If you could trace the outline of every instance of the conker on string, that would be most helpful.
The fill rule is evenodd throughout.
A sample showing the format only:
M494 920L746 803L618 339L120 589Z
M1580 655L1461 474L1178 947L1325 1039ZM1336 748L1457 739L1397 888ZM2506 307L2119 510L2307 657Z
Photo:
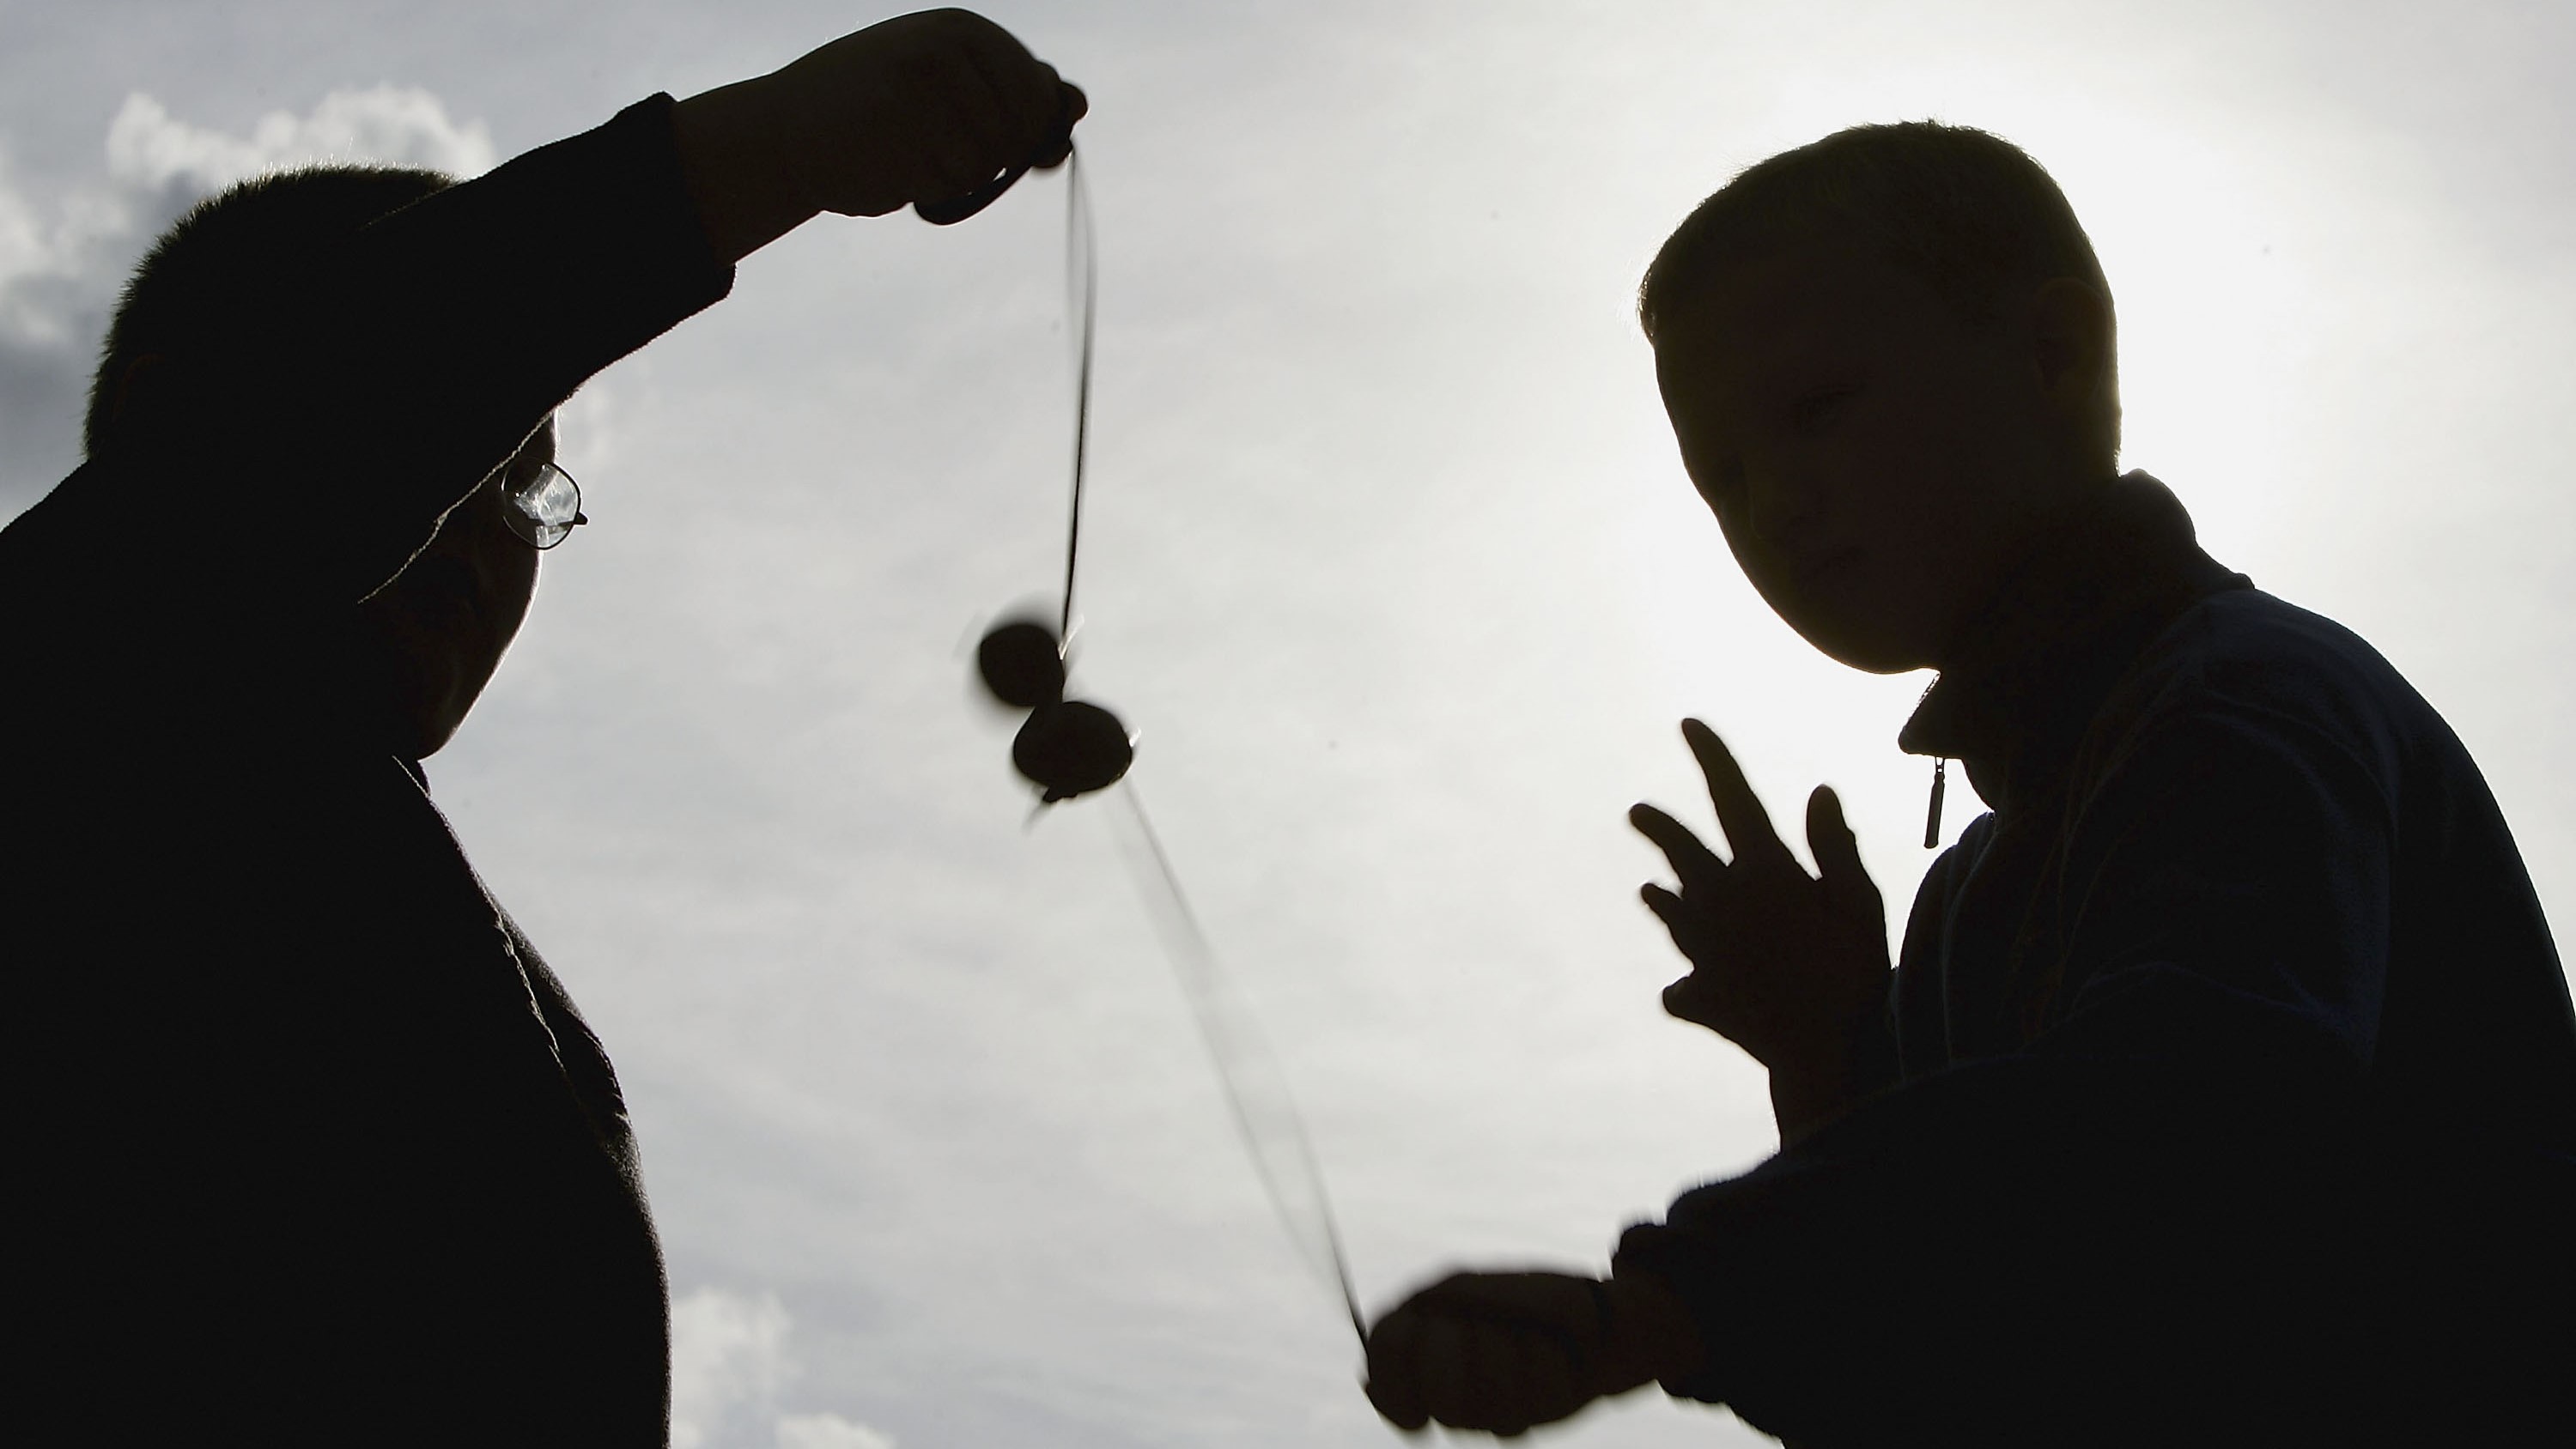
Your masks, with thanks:
M1012 758L1018 772L1042 788L1044 802L1052 803L1101 789L1123 778L1133 760L1132 745L1122 724L1107 710L1088 703L1063 699L1067 675L1061 645L1055 632L1040 621L1021 619L1000 624L985 635L978 648L978 670L987 689L1003 703L1033 710L1014 740Z
M1016 735L1012 749L1013 763L1021 774L1042 788L1044 803L1052 803L1107 787L1122 778L1133 762L1133 746L1122 723L1107 710L1080 700L1040 704Z
M1061 646L1054 632L1044 624L1030 620L1014 620L988 631L978 647L978 667L984 684L996 698L1009 705L1027 709L1061 701L1067 676Z

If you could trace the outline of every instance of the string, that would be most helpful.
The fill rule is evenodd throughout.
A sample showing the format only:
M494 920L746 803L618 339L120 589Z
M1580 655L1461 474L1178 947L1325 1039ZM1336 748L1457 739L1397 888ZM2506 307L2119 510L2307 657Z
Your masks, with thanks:
M1088 420L1093 364L1097 277L1093 222L1077 150L1069 146L1067 160L1067 268L1068 310L1077 313L1078 356L1071 502L1059 640L1069 640L1073 625L1074 595L1087 467Z
M1131 779L1119 788L1128 828L1121 836L1131 870L1167 952L1223 1087L1237 1129L1273 1207L1305 1263L1340 1300L1364 1349L1367 1333L1322 1176L1281 1067L1257 1029L1247 1003L1233 987L1187 899L1174 867Z
M1338 1297L1364 1349L1368 1335L1319 1168L1282 1071L1214 952L1131 779L1118 792L1125 805L1124 853L1210 1055L1238 1132L1273 1207L1302 1259ZM1078 348L1072 488L1059 639L1071 637L1085 486L1097 288L1096 248L1092 214L1077 151L1069 151L1067 162L1067 309L1074 313Z

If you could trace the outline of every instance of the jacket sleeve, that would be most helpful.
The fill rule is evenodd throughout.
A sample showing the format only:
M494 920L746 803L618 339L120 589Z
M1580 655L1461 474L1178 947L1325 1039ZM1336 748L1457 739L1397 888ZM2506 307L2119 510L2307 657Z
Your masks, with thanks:
M45 611L76 605L96 619L324 608L358 601L396 573L434 535L438 522L589 376L727 293L732 273L709 250L679 171L668 96L654 96L594 130L535 150L383 218L314 264L300 286L240 309L223 350L167 359L154 388L170 405L151 445L107 449L12 525L0 550L0 586Z
M1698 1189L1622 1239L1617 1267L1663 1275L1693 1304L1710 1351L1707 1372L1673 1392L1730 1403L1757 1426L1825 1443L1999 1441L2099 1430L2107 1406L2135 1427L2161 1412L2181 1434L2222 1388L2283 1406L2351 1369L2361 1314L2352 1262L2367 1230L2354 1188L2357 1087L2373 1046L2387 961L2393 824L2387 785L2364 755L2302 720L2205 694L2149 713L2075 810L2056 895L2051 1018L2022 1052L1939 1071L1882 1096L1739 1178ZM2270 1364L2265 1385L2243 1383L2245 1363Z

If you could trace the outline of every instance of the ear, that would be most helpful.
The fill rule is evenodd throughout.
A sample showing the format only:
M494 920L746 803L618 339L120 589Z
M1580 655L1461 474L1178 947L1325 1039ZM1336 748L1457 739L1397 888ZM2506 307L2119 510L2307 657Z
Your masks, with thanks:
M140 354L127 363L113 381L107 401L106 416L111 425L122 424L134 412L148 407L166 359L163 354L152 352Z
M2109 376L2112 351L2112 321L2108 300L2093 286L2077 278L2055 278L2041 285L2033 301L2033 357L2042 391L2057 409L2070 415L2090 411Z

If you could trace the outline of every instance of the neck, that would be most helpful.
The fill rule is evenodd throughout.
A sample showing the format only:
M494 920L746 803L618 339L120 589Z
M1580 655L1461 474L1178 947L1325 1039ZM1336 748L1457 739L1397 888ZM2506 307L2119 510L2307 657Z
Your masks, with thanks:
M2119 476L2105 469L2074 471L2031 490L2023 507L2004 516L2010 542L1997 551L1969 605L1959 612L1927 666L1945 674L1971 663L1986 650L1997 624L2011 615L2035 576L2049 572L2051 562L2079 545L2100 511L2100 502Z
M2018 781L2005 793L2025 797L2049 775L2099 702L2136 655L2174 616L2210 592L2249 585L2198 549L2187 513L2163 486L2140 473L2089 494L2094 503L2031 542L1944 659L1941 675L1899 740L1909 752L1967 761L1981 794L2002 809L1989 786L2008 774Z

